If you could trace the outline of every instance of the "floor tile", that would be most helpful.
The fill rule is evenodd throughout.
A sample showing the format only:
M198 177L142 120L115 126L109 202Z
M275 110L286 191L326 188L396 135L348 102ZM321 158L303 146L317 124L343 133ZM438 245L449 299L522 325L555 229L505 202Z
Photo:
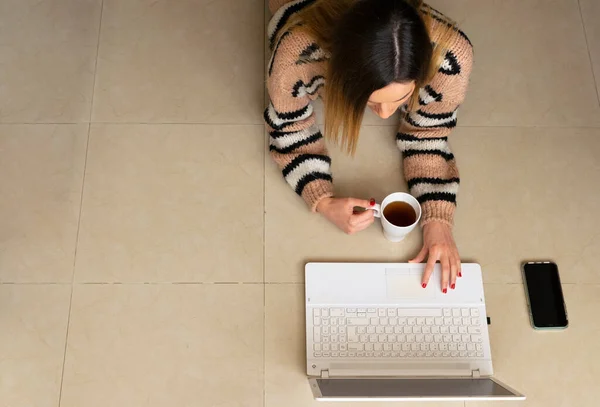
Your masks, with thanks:
M28 123L39 122L64 123L88 121L90 113L101 9L101 0L13 0L0 2L0 89L0 123Z
M263 405L263 290L261 285L159 285L75 285L73 299L61 407L87 406L92 407L117 406L195 406L258 407Z
M275 284L266 286L265 329L265 407L278 407L283 405L291 407L304 407L321 405L321 403L314 401L306 378L306 360L304 286L300 284ZM398 403L361 403L340 403L345 407L357 406L370 407L383 407L398 406ZM402 403L401 406L428 407L436 406L440 403L420 403ZM445 402L443 406L454 407L463 407L463 402Z
M0 406L11 406L58 407L68 319L71 287L67 285L24 285L2 284L0 288L0 358Z
M498 126L507 125L530 126L600 126L600 108L594 87L594 83L577 0L461 0L450 2L439 0L431 0L431 4L457 21L474 44L475 57L474 68L467 97L459 116L459 125L476 126Z
M3 197L0 201L0 282L70 282L72 276L86 149L88 125L0 125L0 189Z
M600 378L600 353L595 351L600 328L600 321L597 317L600 306L600 300L597 294L600 285L563 285L569 318L569 327L563 331L536 331L530 326L523 286L519 284L502 285L498 284L485 285L488 314L491 318L490 336L495 377L525 394L528 400L522 402L495 402L491 403L477 402L467 402L466 407L510 407L568 407L572 406L591 407L597 405L597 395L590 389L595 389Z
M459 192L455 234L463 260L477 261L483 266L485 282L521 282L520 264L527 260L553 260L558 263L564 283L600 283L600 273L595 265L600 246L600 220L597 215L597 180L600 175L600 129L489 128L460 128L453 134L452 145L461 174L461 187Z
M261 109L263 102L264 77L263 60L264 15L261 0L225 0L221 1L199 0L170 1L116 0L104 0L104 7L93 115L93 120L101 122L179 122L257 124L262 122Z
M263 186L264 126L166 125L94 125L91 132L75 277L76 281L109 282L135 282L166 281L170 282L215 281L262 281L263 231Z
M593 64L596 85L599 95L600 93L600 22L598 18L600 15L600 3L596 0L579 0L582 16L585 28L586 36L591 59Z
M265 225L265 243L266 247L265 268L265 280L272 282L303 282L304 264L309 261L406 261L418 253L421 238L419 229L412 233L401 243L389 243L383 236L379 221L366 230L350 237L339 230L320 215L311 213L305 203L298 197L284 180L279 170L268 155L265 178L265 208L266 212ZM374 198L380 201L391 192L408 190L402 177L400 153L395 144L396 129L391 127L365 126L363 131L355 159L347 156L334 146L330 147L337 196L348 196L365 199Z

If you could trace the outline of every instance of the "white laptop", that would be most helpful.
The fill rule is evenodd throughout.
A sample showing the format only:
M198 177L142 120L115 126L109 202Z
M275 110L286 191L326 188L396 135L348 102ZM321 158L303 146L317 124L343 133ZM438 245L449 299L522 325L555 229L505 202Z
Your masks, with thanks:
M306 298L307 368L310 386L316 399L323 401L375 401L504 400L525 400L522 394L491 377L493 373L481 269L478 264L462 264L462 277L457 280L456 288L443 295L440 285L441 270L438 263L426 289L421 288L421 278L425 264L367 263L308 263L305 268Z

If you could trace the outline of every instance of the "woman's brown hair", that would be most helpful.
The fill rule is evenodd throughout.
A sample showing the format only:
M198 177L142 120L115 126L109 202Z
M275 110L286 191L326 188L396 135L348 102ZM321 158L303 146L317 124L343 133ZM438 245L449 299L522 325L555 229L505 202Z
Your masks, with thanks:
M368 99L373 92L395 82L403 83L415 81L415 89L408 103L408 111L418 109L418 89L426 85L438 70L450 45L455 29L455 23L446 19L440 24L434 24L434 10L423 4L423 0L316 0L289 19L284 27L279 31L280 35L290 30L301 30L311 36L330 56L326 77L327 83L325 90L325 137L343 146L349 154L354 154L357 146L359 131ZM436 41L432 45L432 36Z

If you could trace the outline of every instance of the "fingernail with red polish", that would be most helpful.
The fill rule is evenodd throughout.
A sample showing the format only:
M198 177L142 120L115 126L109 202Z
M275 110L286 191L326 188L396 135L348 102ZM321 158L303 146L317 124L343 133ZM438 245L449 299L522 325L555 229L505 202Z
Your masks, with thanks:
M422 287L425 288L426 288L427 284L426 283L422 283Z
M374 206L376 202L375 203L375 199L371 198L370 201L370 206Z
M462 277L462 273L460 271L458 274L458 277Z
M451 289L455 289L455 284L452 284L451 287Z
M447 288L445 288L442 290L445 295L447 292Z

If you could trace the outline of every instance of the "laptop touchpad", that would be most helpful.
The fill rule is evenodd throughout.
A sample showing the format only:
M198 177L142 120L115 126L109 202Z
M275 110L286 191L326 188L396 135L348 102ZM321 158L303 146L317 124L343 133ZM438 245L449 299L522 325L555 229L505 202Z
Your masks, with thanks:
M424 298L435 298L435 291L433 287L422 288L421 284L421 272L416 270L415 271L403 269L403 270L386 269L386 276L387 294L388 298L393 299Z

